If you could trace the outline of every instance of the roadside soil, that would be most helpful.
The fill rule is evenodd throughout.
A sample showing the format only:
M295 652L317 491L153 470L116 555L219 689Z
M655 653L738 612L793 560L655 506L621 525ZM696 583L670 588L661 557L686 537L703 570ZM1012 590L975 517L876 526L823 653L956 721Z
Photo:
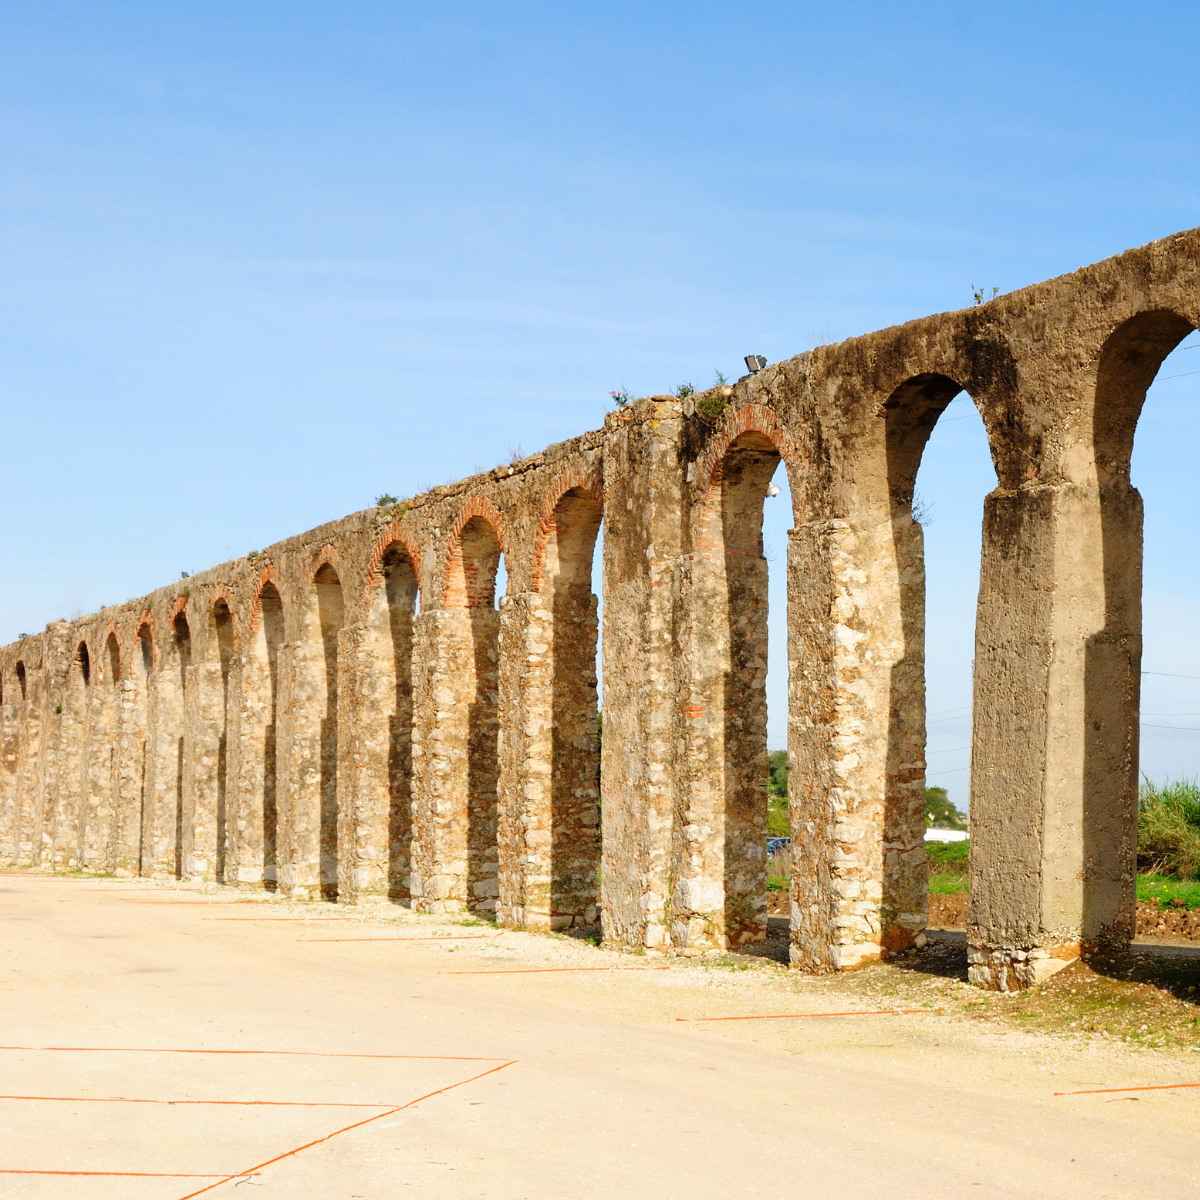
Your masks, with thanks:
M1155 904L1139 903L1137 907L1137 922L1136 931L1139 938L1161 939L1200 943L1200 909L1189 911L1182 909L1161 909ZM969 904L969 894L949 894L931 893L929 897L929 929L936 930L965 931Z

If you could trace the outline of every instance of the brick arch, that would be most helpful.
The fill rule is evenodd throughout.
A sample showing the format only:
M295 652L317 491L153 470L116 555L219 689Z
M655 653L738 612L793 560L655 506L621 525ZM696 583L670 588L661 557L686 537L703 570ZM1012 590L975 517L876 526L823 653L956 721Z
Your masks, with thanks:
M546 541L555 526L555 514L559 504L565 494L574 489L583 490L594 499L603 512L604 502L603 488L596 470L574 465L567 468L554 479L541 509L534 547L531 575L531 589L538 592L541 587Z
M233 652L237 653L239 646L239 639L235 599L232 591L228 585L222 583L215 586L212 590L207 608L205 619L211 619L212 612L218 600L224 600L230 615L233 640Z
M133 634L128 653L128 662L131 669L140 639L139 635L142 627L148 627L150 631L152 655L152 670L157 671L159 667L159 639L155 629L152 614L150 608L144 608L134 624Z
M88 637L85 633L75 641L72 653L68 677L73 683L76 672L76 665L80 663L80 657L79 653L81 646L86 652L88 657L89 673L89 678L86 682L87 686L97 682L97 675L95 674L96 662ZM82 675L82 671L80 667L79 678L80 684L85 684Z
M247 625L247 637L251 638L258 628L262 618L261 607L261 594L267 583L273 583L278 587L274 563L270 563L262 569L256 582L254 589L249 619Z
M101 641L104 651L101 658L102 666L101 682L114 685L124 673L120 660L121 636L116 623L110 619L106 624ZM118 651L118 671L117 678L111 680L107 679L108 671L108 647L110 637L115 640Z
M330 565L334 567L340 580L341 574L341 562L337 547L331 543L324 543L315 557L311 561L308 577L310 583L315 583L315 577L323 565Z
M447 547L443 568L441 599L443 605L447 605L451 580L455 563L461 563L462 554L461 535L468 522L477 516L483 519L493 528L502 554L507 554L507 532L504 519L491 501L484 496L474 495L469 498L459 510L451 527L447 541Z
M762 405L750 404L739 407L727 416L696 463L694 483L699 503L696 507L696 519L700 520L709 513L722 480L722 468L727 454L734 441L747 432L757 432L768 438L779 452L789 476L794 506L800 494L799 481L795 477L803 458L800 446L779 420L774 410Z
M175 600L168 616L168 624L172 624L177 616L182 613L186 615L189 597L188 595L184 594L178 596Z
M412 563L418 586L418 601L423 600L419 552L404 528L401 520L397 519L390 522L380 533L373 547L369 562L365 590L363 611L365 619L369 614L376 590L382 580L381 566L383 558L391 546L400 545Z

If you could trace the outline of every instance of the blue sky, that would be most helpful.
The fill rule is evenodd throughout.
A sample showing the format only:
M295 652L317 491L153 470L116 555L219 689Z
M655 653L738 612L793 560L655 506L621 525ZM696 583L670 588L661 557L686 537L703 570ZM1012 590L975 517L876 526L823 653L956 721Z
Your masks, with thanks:
M650 392L739 372L746 352L782 359L813 345L969 303L971 284L1008 291L1200 222L1199 10L1195 5L727 4L30 4L10 1L0 9L0 381L7 420L0 506L8 553L0 584L0 639L115 601L369 504L384 489L402 496L600 424L610 388ZM1193 543L1200 493L1194 468L1200 376L1156 384L1134 451L1147 508L1146 667L1200 676ZM929 648L930 714L967 706L981 499L992 483L978 420L941 422L930 445L919 485L935 508L928 539L931 606L940 633ZM1200 770L1200 735L1146 729L1145 766L1156 773ZM1147 712L1200 713L1200 683L1147 676ZM931 726L930 761L961 772L966 723ZM772 742L782 738L780 670L772 669Z

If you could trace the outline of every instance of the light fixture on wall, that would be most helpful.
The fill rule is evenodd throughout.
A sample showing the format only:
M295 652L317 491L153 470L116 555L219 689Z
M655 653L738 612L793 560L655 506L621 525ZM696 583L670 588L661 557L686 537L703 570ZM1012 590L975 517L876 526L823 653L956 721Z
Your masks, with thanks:
M754 354L745 356L744 361L751 374L755 374L762 370L767 364L766 358L761 355Z
M779 486L773 483L770 483L766 491L767 496L772 498L779 495L781 490Z

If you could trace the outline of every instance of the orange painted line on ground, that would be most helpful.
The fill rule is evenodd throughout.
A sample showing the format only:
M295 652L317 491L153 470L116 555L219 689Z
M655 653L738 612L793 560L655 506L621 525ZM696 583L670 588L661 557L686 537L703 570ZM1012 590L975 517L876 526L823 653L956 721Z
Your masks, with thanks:
M406 942L451 940L467 940L487 938L493 939L502 935L493 933L492 935L444 935L413 937L391 937L329 938L313 938L297 939L297 941L306 942Z
M841 1012L806 1013L794 1014L773 1014L700 1018L685 1018L677 1017L675 1021L692 1023L761 1020L794 1019L838 1017L873 1015L897 1015L928 1014L940 1012L940 1009L920 1009L890 1010L860 1010Z
M223 1182L240 1176L234 1175L220 1175L213 1173L161 1173L122 1171L84 1171L21 1169L0 1169L0 1175L72 1176L107 1177L172 1178L217 1179Z
M1065 1092L1054 1092L1053 1096L1067 1096L1116 1093L1200 1088L1200 1083L1191 1082L1165 1085L1150 1085L1116 1088L1094 1089Z
M637 972L670 970L668 965L645 967L591 967L561 968L522 969L504 970L475 970L444 972L437 972L442 975L503 975L537 973L586 972L604 972L627 971Z
M206 1187L183 1196L179 1200L193 1200L197 1196L213 1190L234 1178L242 1178L259 1173L266 1167L340 1135L414 1106L428 1099L473 1082L515 1064L516 1060L510 1060L477 1075L433 1091L407 1103L359 1121L267 1160L235 1176L230 1176Z
M74 1096L42 1096L0 1095L0 1101L8 1100L62 1102L86 1102L173 1105L263 1106L277 1106L377 1108L386 1107L392 1102L369 1103L361 1102L296 1102L251 1100L247 1101L227 1100L175 1100Z
M77 1046L0 1046L0 1051L90 1052L109 1053L156 1053L210 1055L304 1056L365 1059L439 1061L466 1061L473 1062L500 1061L499 1056L400 1055L274 1050L147 1048Z

